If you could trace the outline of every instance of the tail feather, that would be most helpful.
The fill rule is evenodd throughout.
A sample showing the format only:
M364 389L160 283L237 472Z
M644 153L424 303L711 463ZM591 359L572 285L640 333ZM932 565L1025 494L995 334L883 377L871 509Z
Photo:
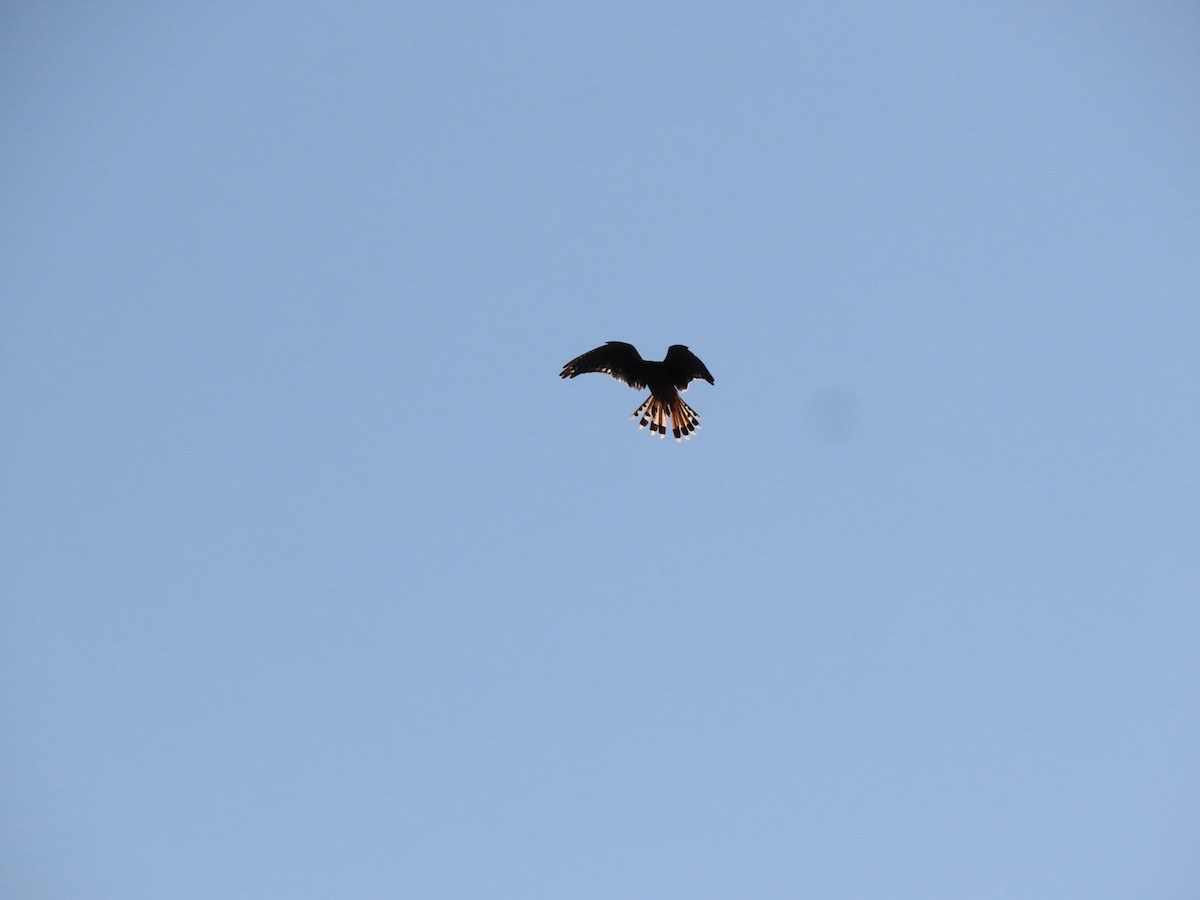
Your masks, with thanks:
M669 401L660 400L652 394L633 412L631 419L641 416L638 426L639 430L649 425L651 434L658 433L661 439L665 437L667 418L671 420L673 437L677 440L688 439L700 426L698 414L677 395Z

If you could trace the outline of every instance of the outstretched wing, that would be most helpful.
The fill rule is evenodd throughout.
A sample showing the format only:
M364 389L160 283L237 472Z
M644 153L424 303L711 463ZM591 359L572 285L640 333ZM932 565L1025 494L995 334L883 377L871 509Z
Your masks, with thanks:
M604 345L580 355L566 364L560 374L560 378L573 378L580 374L595 372L608 374L635 389L643 389L646 385L645 363L633 344L611 341Z
M715 384L713 377L701 360L684 345L671 345L663 362L671 381L678 390L685 390L690 382L695 379L700 378L711 384Z

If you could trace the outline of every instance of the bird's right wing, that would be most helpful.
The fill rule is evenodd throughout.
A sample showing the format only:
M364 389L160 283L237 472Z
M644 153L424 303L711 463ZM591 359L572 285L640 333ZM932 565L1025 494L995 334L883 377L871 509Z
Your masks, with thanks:
M560 374L560 378L573 378L580 374L595 372L608 374L635 389L640 390L646 386L645 363L636 349L631 343L611 341L604 345L580 355L566 364Z

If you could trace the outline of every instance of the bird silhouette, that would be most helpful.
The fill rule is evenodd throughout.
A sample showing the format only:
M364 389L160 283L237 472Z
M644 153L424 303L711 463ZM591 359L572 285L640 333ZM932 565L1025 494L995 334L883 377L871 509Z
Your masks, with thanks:
M652 394L633 412L631 419L640 416L639 429L650 426L650 432L665 438L667 418L671 420L673 435L677 441L690 437L699 426L699 416L680 396L692 380L699 378L715 385L714 379L702 361L683 344L671 345L662 361L644 360L633 345L625 342L610 341L573 359L564 366L560 378L573 378L581 374L596 372L610 375L637 390L649 388Z

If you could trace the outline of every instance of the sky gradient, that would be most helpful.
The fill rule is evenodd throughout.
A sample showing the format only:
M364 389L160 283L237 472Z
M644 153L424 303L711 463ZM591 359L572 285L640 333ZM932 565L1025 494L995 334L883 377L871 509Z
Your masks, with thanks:
M1200 166L1200 13L1189 3L434 3L9 4L0 33L0 373L3 599L0 633L0 894L15 898L411 897L734 898L1194 898L1200 883ZM628 418L643 396L600 374L559 381L565 361L608 340L629 341L655 360L674 342L690 345L717 379L687 392L705 427L688 443L651 438Z

